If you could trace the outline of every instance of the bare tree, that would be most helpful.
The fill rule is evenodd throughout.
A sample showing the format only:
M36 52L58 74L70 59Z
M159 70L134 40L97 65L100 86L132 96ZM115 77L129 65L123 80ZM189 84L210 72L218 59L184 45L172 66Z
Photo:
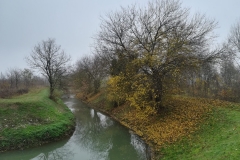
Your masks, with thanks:
M232 26L229 37L229 43L234 50L235 48L235 51L240 52L240 19L239 22Z
M5 75L4 74L3 75L1 71L0 78L0 98L1 98L5 97L6 91L9 87L9 84Z
M18 89L19 86L21 81L21 70L17 68L13 68L15 69L9 69L7 75L10 85L11 89L12 88Z
M226 51L225 55L222 60L221 67L221 75L223 83L222 87L221 96L222 99L233 101L239 101L239 95L240 91L239 88L240 84L239 75L240 69L239 71L240 65L240 18L239 21L232 26L230 30L230 33L228 37L228 42L226 46L225 44L226 50Z
M10 88L14 88L14 74L13 69L9 69L7 73L7 78L9 82L10 86Z
M24 82L25 88L29 88L30 85L33 77L33 73L32 72L30 69L25 68L22 72L23 84Z
M84 86L86 91L89 92L95 91L93 92L96 93L98 92L102 81L105 76L106 78L107 72L107 70L106 72L104 61L98 56L100 55L95 55L92 57L87 57L87 56L80 59L77 63L77 67L75 73L77 76L78 80L78 84L83 87Z
M19 86L21 79L21 72L23 72L19 69L13 69L14 78L15 84L15 88L18 89L19 87Z
M40 43L35 46L30 56L26 58L28 63L31 67L39 70L48 80L50 87L50 98L53 99L53 93L57 86L60 81L61 77L66 73L66 66L67 64L70 60L70 56L66 55L64 51L62 49L61 51L61 46L56 44L54 39L49 38L48 40L44 41L44 40Z

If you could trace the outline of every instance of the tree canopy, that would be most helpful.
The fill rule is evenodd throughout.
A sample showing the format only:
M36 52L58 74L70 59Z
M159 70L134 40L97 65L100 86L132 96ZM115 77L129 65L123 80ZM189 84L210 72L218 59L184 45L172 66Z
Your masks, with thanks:
M221 52L218 50L211 50L210 47L214 38L213 32L217 24L214 20L210 20L203 15L197 14L190 16L189 9L181 7L181 3L176 0L156 0L149 3L147 7L143 8L139 8L132 6L126 8L122 8L118 11L109 13L106 17L102 19L101 28L96 37L97 41L96 51L111 62L112 74L111 78L115 80L109 80L110 92L118 93L120 95L125 95L124 99L129 99L132 105L143 107L152 106L158 110L162 108L161 101L171 82L181 72L186 69L198 67L203 63L213 60Z

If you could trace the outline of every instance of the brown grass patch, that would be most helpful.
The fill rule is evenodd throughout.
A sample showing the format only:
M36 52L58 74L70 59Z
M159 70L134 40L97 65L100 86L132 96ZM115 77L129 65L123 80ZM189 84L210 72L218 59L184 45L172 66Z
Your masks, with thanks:
M15 110L19 108L20 107L16 104L13 104L9 106L10 109L14 109Z

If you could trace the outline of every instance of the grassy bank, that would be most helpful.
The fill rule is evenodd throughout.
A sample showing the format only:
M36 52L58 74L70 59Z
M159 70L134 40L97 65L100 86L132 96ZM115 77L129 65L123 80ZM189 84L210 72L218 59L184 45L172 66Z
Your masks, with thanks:
M164 103L166 109L159 115L138 110L133 108L126 104L125 105L113 108L111 104L106 99L106 93L103 91L95 95L88 97L88 102L97 108L106 112L114 117L124 125L130 128L143 138L155 151L155 159L167 159L171 160L178 159L198 159L202 160L213 159L237 159L240 155L240 104L235 104L217 100L204 99L178 96L169 97Z
M8 150L17 149L21 149L30 147L34 146L38 146L51 141L54 141L72 134L74 127L74 117L70 110L66 107L60 99L56 103L48 98L49 94L48 89L38 89L30 92L26 94L8 99L0 99L0 152Z
M231 160L235 160L239 159L240 155L240 107L239 103L234 105L229 105L225 107L215 108L213 110L210 114L209 118L203 123L201 125L200 129L191 136L191 140L184 138L176 143L172 145L167 145L162 148L163 160L172 160L176 159L187 160L193 159L204 160L224 160L226 159Z

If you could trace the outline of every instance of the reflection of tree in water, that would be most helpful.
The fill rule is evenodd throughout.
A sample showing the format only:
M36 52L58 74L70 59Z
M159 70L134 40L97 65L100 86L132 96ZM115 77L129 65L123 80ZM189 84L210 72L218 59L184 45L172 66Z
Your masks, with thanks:
M68 146L66 146L68 145L64 146L60 148L54 150L50 152L47 152L39 154L38 156L31 160L69 160L73 159L74 155L74 153L70 150Z
M120 160L146 160L146 153L144 153L144 143L141 143L139 140L137 145L135 142L134 146L132 143L132 145L130 144L132 140L132 136L128 133L129 134L121 134L120 130L115 136L115 137L113 140L113 144L117 144L117 146L113 147L109 152L109 159ZM139 148L143 148L143 150L138 150ZM118 128L121 129L123 128ZM137 146L139 147L136 147Z
M150 154L147 153L149 153L149 149L147 145L144 143L142 139L139 139L141 138L130 131L131 137L131 143L135 149L138 153L139 156L142 157L146 157L146 159L150 159Z
M74 141L76 145L80 145L84 148L89 152L91 152L92 158L93 159L104 159L108 156L108 152L112 147L112 135L114 134L113 125L113 121L109 118L100 113L93 110L92 109L89 114L89 108L88 110L87 108L86 113L84 113L78 120L76 130L74 134L78 135L74 137ZM84 110L79 111L81 112L85 112Z
M139 159L137 160L146 159L145 157L144 151L135 151L139 149L130 144L131 136L125 128L119 125L112 125L115 123L111 119L104 115L99 112L95 112L93 109L85 113L83 117L82 115L78 121L75 134L79 135L75 137L74 142L78 145L80 145L86 149L92 155L91 159L111 159L118 160L122 159L126 160L128 159L130 160ZM124 129L127 133L122 133ZM143 145L145 144L140 144L140 140L138 145Z

